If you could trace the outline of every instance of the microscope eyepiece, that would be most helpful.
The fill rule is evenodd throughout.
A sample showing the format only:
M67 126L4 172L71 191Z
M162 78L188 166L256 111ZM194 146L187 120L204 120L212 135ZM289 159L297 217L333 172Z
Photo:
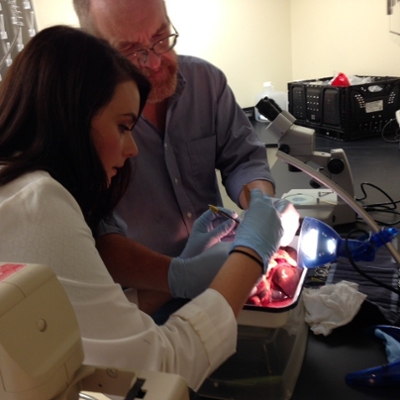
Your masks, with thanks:
M272 122L282 111L282 110L278 104L272 99L267 97L265 97L259 101L256 106L260 114Z

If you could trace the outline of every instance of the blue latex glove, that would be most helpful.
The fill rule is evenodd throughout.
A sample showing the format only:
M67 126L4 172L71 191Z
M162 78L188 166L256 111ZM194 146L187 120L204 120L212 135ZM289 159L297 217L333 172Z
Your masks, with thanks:
M200 254L215 244L221 241L226 237L232 234L236 226L236 222L223 216L219 216L210 210L205 211L195 222L186 245L179 258L191 258ZM235 218L238 216L235 212L225 208L220 207L221 211L222 210Z
M346 383L350 385L377 387L390 387L399 386L400 382L400 328L398 327L386 325L377 325L372 328L374 334L385 342L387 355L388 359L388 363L380 366L370 368L363 370L350 373L345 376ZM366 331L370 334L370 329Z
M400 342L398 341L392 336L384 332L380 329L375 329L375 334L378 338L382 339L385 345L388 362L391 363L395 362L400 361Z
M273 198L272 201L275 208L280 214L281 222L283 230L283 234L280 242L280 246L284 247L290 245L294 238L299 226L300 220L300 216L298 212L295 208L293 204L287 200L283 199L279 199Z
M214 278L228 257L232 244L229 242L219 242L196 257L185 259L179 257L173 258L170 264L168 275L169 286L173 297L185 298L192 299L207 289Z
M231 248L242 246L253 249L260 257L263 261L264 266L263 273L265 274L267 269L269 260L278 248L283 232L280 216L274 206L270 197L257 189L251 191L251 198L249 208L246 212L243 219L239 225L236 232L236 238Z

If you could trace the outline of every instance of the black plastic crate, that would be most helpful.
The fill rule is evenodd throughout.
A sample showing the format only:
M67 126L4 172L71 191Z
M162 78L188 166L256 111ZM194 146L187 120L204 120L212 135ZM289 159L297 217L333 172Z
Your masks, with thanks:
M289 112L297 119L296 124L301 125L315 129L318 135L337 140L346 141L371 137L380 135L384 127L395 117L395 113L400 107L399 91L400 77L371 77L371 83L353 85L346 87L337 87L326 84L334 77L326 77L320 79L292 82L288 83L288 92ZM380 87L380 91L374 91L375 87Z

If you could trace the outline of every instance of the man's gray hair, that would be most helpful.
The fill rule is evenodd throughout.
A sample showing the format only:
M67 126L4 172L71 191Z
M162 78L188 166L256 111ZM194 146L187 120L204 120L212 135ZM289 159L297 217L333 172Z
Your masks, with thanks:
M93 21L93 16L90 9L91 4L91 0L73 0L73 5L76 13L79 20L80 26L83 30L97 37L101 37L100 33L94 20ZM162 2L167 18L168 18L165 0L162 1ZM109 0L112 2L113 0Z
M81 28L85 31L98 37L98 32L95 24L92 18L92 15L90 11L90 0L73 0L73 5L79 21Z

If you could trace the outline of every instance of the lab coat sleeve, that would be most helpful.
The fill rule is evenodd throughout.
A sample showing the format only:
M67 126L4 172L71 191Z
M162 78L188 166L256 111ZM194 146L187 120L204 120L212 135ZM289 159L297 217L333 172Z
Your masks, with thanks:
M139 311L136 305L129 302L120 287L113 282L95 247L94 240L77 204L67 191L45 173L35 173L13 187L7 187L8 193L0 192L0 255L2 260L46 264L53 268L66 291L76 313L81 332L85 354L85 364L130 369L155 370L183 375L190 387L197 390L205 377L234 352L236 341L236 323L231 309L223 297L216 291L209 289L173 315L164 326L157 326L149 316Z

